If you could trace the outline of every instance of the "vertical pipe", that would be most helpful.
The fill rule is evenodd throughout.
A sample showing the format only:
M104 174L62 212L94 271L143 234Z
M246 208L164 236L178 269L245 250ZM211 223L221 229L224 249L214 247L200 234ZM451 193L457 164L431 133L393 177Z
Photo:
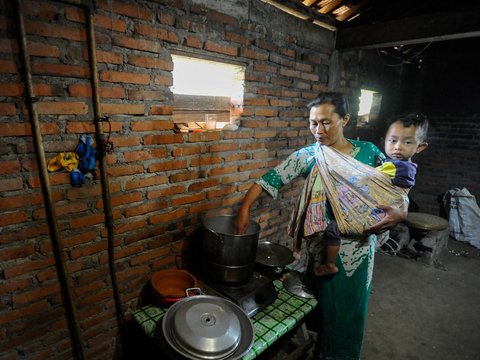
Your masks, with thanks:
M121 341L124 345L125 335L125 323L123 310L118 288L115 268L114 249L114 232L111 199L104 146L105 136L103 131L99 92L99 86L96 53L96 47L92 7L86 6L86 13L87 28L88 36L89 58L91 77L93 106L94 110L97 149L100 149L99 154L99 168L101 177L102 193L105 217L105 223L107 230L108 254L109 268L116 310L117 318L119 325Z
M82 360L85 358L77 321L77 317L70 290L69 283L65 267L65 261L57 224L56 219L55 210L52 201L52 197L49 180L43 143L38 116L36 109L32 80L31 70L27 45L25 25L20 0L15 0L15 7L16 19L18 28L17 35L21 60L24 71L24 79L26 86L26 99L32 129L32 133L42 190L45 205L46 217L48 223L53 252L64 305L73 349L73 353L76 359Z

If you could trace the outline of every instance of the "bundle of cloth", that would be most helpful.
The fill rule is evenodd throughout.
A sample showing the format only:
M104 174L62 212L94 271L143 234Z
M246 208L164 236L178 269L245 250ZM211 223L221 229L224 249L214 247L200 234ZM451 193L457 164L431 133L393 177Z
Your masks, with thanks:
M318 145L316 149L316 162L320 176L323 182L326 195L331 206L341 234L352 237L361 236L365 229L378 223L385 215L384 211L378 208L378 205L399 206L408 202L407 189L394 185L389 177L375 168L364 164L347 155L340 152L331 147Z

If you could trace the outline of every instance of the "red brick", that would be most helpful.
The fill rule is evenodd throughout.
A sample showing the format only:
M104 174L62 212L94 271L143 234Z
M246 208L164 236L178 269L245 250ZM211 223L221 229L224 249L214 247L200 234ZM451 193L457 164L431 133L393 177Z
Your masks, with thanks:
M27 228L20 229L16 229L12 232L3 231L0 235L0 244L11 243L20 240L26 240L32 238L38 237L49 234L48 225L43 223L39 225L31 225Z
M150 199L154 199L154 198L170 196L175 194L184 193L185 191L185 186L181 185L173 186L171 185L166 188L157 190L151 190L147 192L147 198Z
M187 190L192 192L201 190L215 186L219 184L221 182L217 179L209 179L207 180L198 182L190 184Z
M163 214L155 215L151 216L149 219L149 223L152 224L161 224L166 223L170 221L183 218L186 214L186 209L182 208L177 210L171 211Z
M18 160L13 160L11 161L5 161L0 163L1 164L0 169L0 174L11 174L16 173L20 171L20 164Z
M203 203L202 203L198 205L193 205L189 207L189 213L191 214L195 214L203 212L214 209L217 209L221 207L221 201L213 201L215 202Z
M231 25L238 25L238 20L234 17L215 11L209 11L207 15L208 22L209 21L210 21L214 23L221 23Z
M2 296L8 293L14 292L28 287L32 284L32 278L28 277L30 278L24 278L16 280L11 280L7 282L2 283L2 285L0 288L0 296Z
M58 58L60 55L60 51L58 47L54 45L51 45L43 43L28 43L27 46L30 55L32 56L49 57L53 57Z
M240 204L243 201L244 195L236 195L226 198L228 197L223 197L222 200L222 206L231 206L236 204Z
M187 34L185 37L184 45L188 47L197 48L197 49L201 49L203 44L202 40L198 37L193 35Z
M94 225L97 225L104 222L104 216L103 212L98 214L84 215L80 217L80 216L70 221L70 225L71 229L78 229L83 228Z
M4 192L22 189L23 185L23 181L21 177L14 177L16 178L12 178L0 180L0 192Z
M5 324L10 323L15 320L24 318L38 313L44 311L48 309L49 305L46 300L45 301L37 302L28 306L17 309L11 310L5 313L0 316L0 324Z
M129 36L113 36L113 44L117 46L137 50L145 51L153 53L161 53L162 49L161 43L157 40L152 40L154 41L149 40L139 39L133 38Z
M12 302L15 307L28 303L32 302L41 298L44 298L55 293L59 292L60 286L58 282L50 285L43 286L27 292L24 292L20 294L12 296Z
M201 176L200 172L196 171L190 171L186 172L183 172L174 174L169 177L171 183L181 182L183 181L194 180L200 178Z
M147 68L160 69L168 71L173 71L173 62L169 60L153 57L142 56L130 55L128 58L128 63L143 68Z
M0 218L0 226L4 226L18 224L22 223L27 221L27 214L23 212L17 212L9 213L3 212L2 216Z
M113 71L108 70L100 71L100 80L110 82L126 83L146 85L150 83L150 74L125 72Z
M207 40L204 45L204 49L210 51L220 53L227 55L236 57L237 55L238 57L238 48L234 46L229 45L229 43L223 44L224 45L208 40Z
M87 66L67 65L62 64L40 63L34 63L32 66L32 73L42 75L63 76L67 77L88 78L90 77L90 71Z
M15 62L11 60L0 60L0 73L17 73L17 67Z
M148 172L157 172L168 171L172 170L185 169L187 168L187 164L186 160L171 160L173 161L169 161L157 163L150 164L148 168Z
M136 202L142 201L143 198L142 193L138 192L132 192L130 193L116 196L112 196L111 200L112 206L116 206Z
M165 99L165 97L162 93L162 92L154 90L151 91L147 90L127 90L129 100L155 100L160 101ZM155 114L153 115L157 115L159 114Z
M17 41L14 39L6 39L6 38L0 40L0 53L18 53L18 48Z
M143 115L145 110L145 106L142 104L112 104L102 103L101 106L101 112L104 114L122 114L139 115Z
M17 96L22 96L24 92L24 85L21 83L10 83L2 82L4 83L0 83L0 96L11 97Z
M43 198L42 194L38 193L33 193L31 194L14 196L6 197L1 198L1 207L4 209L8 209L19 208L29 206L43 204Z
M118 225L118 223L115 228L115 233L118 234L134 232L145 228L145 222L146 221L142 220L140 221L136 221L122 224Z
M151 11L147 8L138 4L132 4L134 5L119 2L115 2L115 3L111 5L111 9L114 12L128 17L141 19L144 20L152 20L152 15ZM104 10L109 10L109 6Z
M211 132L192 133L188 133L188 141L191 142L202 142L215 141L220 140L222 136L222 132L218 131L213 131Z
M166 86L172 86L173 84L173 78L171 74L167 75L155 75L154 79L154 83L157 85Z
M131 126L131 130L136 132L139 131L144 131L167 130L173 130L174 126L174 122L167 120L162 120L158 119L160 120L152 120L140 121L132 122L130 126Z
M81 257L88 256L102 252L107 250L107 242L105 241L100 241L102 242L97 242L95 243L78 246L76 247L70 251L70 258L73 260L77 259Z
M172 106L158 105L154 105L150 107L150 112L148 112L152 115L171 115L173 112L173 108Z
M168 179L165 175L160 175L156 176L146 177L139 180L130 181L126 182L125 189L128 190L154 186L163 184L167 183Z
M210 145L209 150L211 152L220 152L229 151L238 150L239 147L238 144L234 143L223 143L221 144L216 144Z
M129 217L141 215L148 213L153 212L164 209L169 205L164 201L155 201L155 202L132 207L125 209L125 215L127 218Z
M81 114L86 114L88 111L88 107L86 103L82 102L39 102L36 104L37 112L40 114L56 114L61 115L68 114L72 114L76 115Z
M4 247L2 248L2 252L0 254L0 261L9 261L7 260L22 258L27 257L34 254L35 250L35 244L31 243L26 243L26 244L18 246L12 247Z
M234 162L249 159L249 155L246 153L237 153L233 154L224 156L225 162L225 163L230 162Z
M206 198L206 194L202 192L194 195L190 195L171 199L171 203L173 207L198 202L205 199Z
M54 265L54 257L47 257L37 260L29 260L22 262L18 262L11 266L4 269L4 275L5 279L7 279L32 272L33 271L46 268L46 267Z
M15 104L11 103L1 103L0 106L0 116L9 116L16 115L16 108ZM9 125L14 125L12 124L3 124L0 126L4 127L6 127ZM9 136L4 133L1 134L4 136Z
M222 197L226 195L232 194L232 193L236 192L236 186L230 186L219 189L211 190L210 189L207 193L207 198L209 199L218 197Z
M165 158L167 156L167 152L166 149L162 148L162 149L141 150L133 151L129 151L124 153L124 162L142 161L161 158Z
M71 97L86 97L90 98L92 95L92 90L90 84L70 84L68 87L68 91ZM120 99L125 98L125 92L123 88L119 87L100 87L100 98L116 98Z
M134 266L134 265L143 264L157 258L164 256L170 252L170 247L163 247L165 248L161 248L153 249L149 251L143 251L141 254L130 259L129 263Z
M32 21L26 21L26 27L27 33L32 34L48 37L60 38L68 40L80 41L85 42L86 40L86 30L82 28L63 26L56 24L49 24L44 22Z
M144 138L144 145L155 145L168 144L183 143L183 135L179 134L169 134L167 135L146 135Z
M238 166L225 166L218 168L214 168L210 170L210 176L222 175L225 174L236 173L238 170Z
M124 55L120 53L96 50L97 62L99 63L116 64L120 65L124 63ZM88 53L87 51L84 55L85 60L88 60Z
M144 173L144 169L143 165L129 165L127 166L123 166L109 167L107 172L108 174L109 175L114 177L121 176L137 174L142 174Z
M173 157L179 157L191 155L200 154L208 152L208 147L205 145L197 145L193 146L175 147L172 152Z
M222 163L223 159L219 156L215 156L209 155L211 156L203 157L198 157L192 158L190 162L190 166L195 167L207 165Z

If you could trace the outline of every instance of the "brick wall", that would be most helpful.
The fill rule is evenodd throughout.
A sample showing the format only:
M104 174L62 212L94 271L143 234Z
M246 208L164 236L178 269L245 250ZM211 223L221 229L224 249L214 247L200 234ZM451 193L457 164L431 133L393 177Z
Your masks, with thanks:
M253 181L291 152L311 141L306 124L305 103L327 86L329 62L333 41L332 33L284 14L258 1L238 1L230 8L223 2L207 1L214 9L185 0L133 1L99 0L95 12L95 29L102 115L111 115L111 137L116 150L107 157L114 220L116 268L123 306L128 316L140 303L142 288L155 270L174 266L186 238L196 229L206 211L234 208ZM49 235L27 108L24 98L25 92L11 0L0 0L0 209L0 353L2 359L72 359L71 348ZM62 151L74 149L81 134L94 132L91 86L84 13L79 8L50 1L25 0L23 5L34 87L46 156L48 160ZM107 245L100 180L89 181L80 188L71 187L67 172L50 173L52 195L81 332L80 336L88 359L111 359L116 348L118 331L108 267ZM170 53L173 48L241 61L246 64L245 109L240 130L233 132L177 134L173 132L171 99L172 67ZM252 215L262 226L261 237L289 245L285 229L293 198L299 188L293 184L286 187L277 201L262 197Z

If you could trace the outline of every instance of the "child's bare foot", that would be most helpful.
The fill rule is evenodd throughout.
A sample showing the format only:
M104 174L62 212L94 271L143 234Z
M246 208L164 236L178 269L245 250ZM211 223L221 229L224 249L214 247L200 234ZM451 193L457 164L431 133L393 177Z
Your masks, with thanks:
M333 275L337 273L338 271L338 267L333 264L324 264L320 265L314 269L314 274L317 276Z

